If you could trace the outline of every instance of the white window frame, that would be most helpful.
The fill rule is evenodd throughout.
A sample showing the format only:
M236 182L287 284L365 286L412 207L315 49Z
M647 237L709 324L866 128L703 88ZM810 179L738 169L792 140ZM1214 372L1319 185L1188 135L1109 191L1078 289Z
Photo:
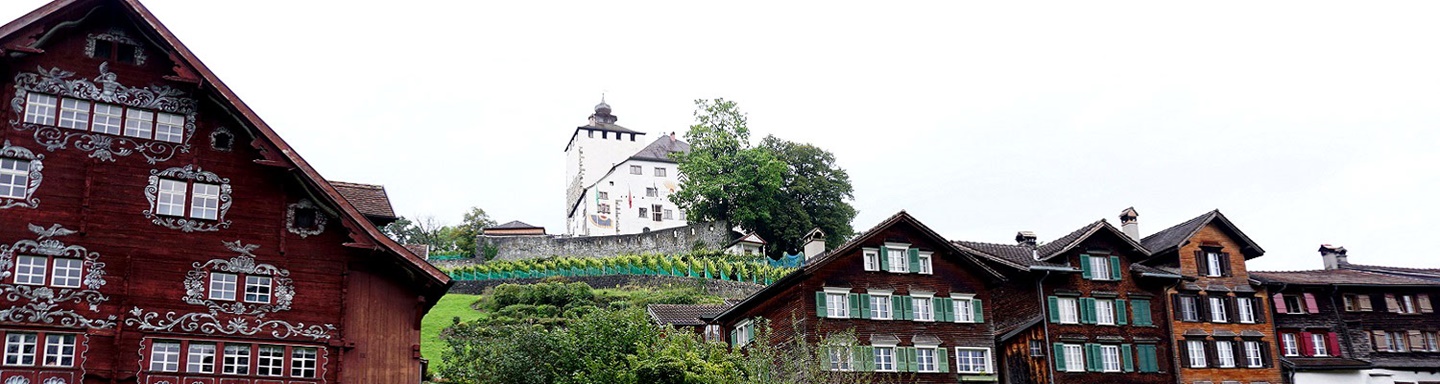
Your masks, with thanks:
M1102 365L1101 370L1103 372L1121 372L1121 361L1120 357L1119 346L1113 345L1101 345L1100 348Z
M896 273L909 273L908 258L908 252L909 244L897 244L887 243L885 248L887 253L887 257L889 262L889 272Z
M202 342L190 342L187 351L187 357L186 361L187 365L186 372L193 373L211 374L215 373L215 364L217 357L218 346L214 343Z
M1106 256L1092 256L1089 257L1092 280L1112 280L1111 270L1109 263L1110 259Z
M1399 332L1391 331L1386 333L1389 340L1390 347L1389 352L1410 352L1412 349L1408 342L1408 335L1404 332Z
M1223 272L1219 253L1206 251L1207 266L1206 277L1223 277Z
M667 169L663 167L655 167L653 173L655 177L667 177Z
M269 276L245 276L245 289L243 299L244 302L250 303L267 304L271 303L273 287L273 279Z
M879 264L879 248L862 248L862 254L863 262L865 271L877 271L880 269Z
M850 313L849 308L849 292L840 292L834 291L830 288L826 288L825 292L826 296L826 318L836 318L838 319L849 318ZM839 305L835 305L838 301Z
M56 257L52 261L50 285L55 287L70 288L80 288L83 278L84 263L83 259L65 258Z
M187 199L189 194L189 183L183 180L166 179L162 178L158 181L157 197L155 211L156 215L180 217L184 217L186 214Z
M1086 372L1086 364L1084 346L1077 344L1063 344L1063 349L1065 360L1065 372Z
M1237 367L1236 355L1234 357L1234 342L1226 340L1217 340L1215 343L1217 362L1217 366L1220 368L1232 368Z
M0 158L0 176L7 176L8 181L0 185L3 189L4 193L0 193L0 198L9 198L22 199L26 198L30 185L30 174L32 165L31 160L20 159L16 158Z
M1418 313L1417 307L1415 303L1414 295L1399 295L1399 299L1401 313L1408 314L1413 314Z
M1209 312L1210 310L1210 322L1219 323L1229 323L1228 312L1226 309L1225 301L1224 297L1209 296L1207 297Z
M1257 320L1254 310L1254 298L1242 297L1236 297L1236 304L1238 315L1238 322L1245 324L1254 324Z
M992 348L963 347L954 347L954 355L956 356L955 373L986 374L993 373L994 369ZM967 357L961 351L972 352L979 352L983 355L978 359L972 356ZM982 370L966 369L968 367L973 368L978 363L983 364ZM963 362L967 359L969 360L968 364Z
M244 375L248 375L252 356L252 350L251 345L245 344L228 344L223 347L222 374Z
M1283 355L1288 357L1299 356L1298 334L1293 333L1281 333L1282 353Z
M630 174L635 175L641 175L643 172L643 167L639 165L631 165L630 168Z
M284 376L285 372L284 368L286 353L284 346L274 345L266 345L262 344L257 347L256 358L256 376L277 377Z
M955 314L954 318L955 322L964 323L974 323L973 296L962 296L956 297L952 293L952 302L953 310Z
M1316 357L1326 357L1330 356L1328 349L1328 341L1326 333L1311 333L1312 355Z
M59 99L55 96L40 93L30 92L27 96L24 123L52 126L56 124L57 115L59 106Z
M218 272L210 272L209 289L208 297L211 300L236 301L239 281L239 275L230 273ZM217 279L217 277L228 277L228 279Z
M1435 352L1440 351L1440 341L1437 341L1437 332L1433 331L1426 332L1422 332L1422 337L1426 345L1426 349L1431 352Z
M151 354L149 368L150 371L163 372L178 372L179 368L181 344L179 341L153 341L151 345Z
M1060 297L1057 301L1057 306L1059 307L1060 315L1060 324L1080 324L1079 307L1078 299L1073 297Z
M47 367L73 367L76 353L76 335L72 334L67 334L55 333L53 334L47 334L44 349L44 353L41 365Z
M44 286L48 277L49 269L49 258L42 256L21 255L16 258L16 269L15 284L21 285Z
M32 366L35 364L39 346L38 334L34 333L20 332L12 332L6 334L4 357L3 366Z
M1181 321L1188 321L1192 322L1201 320L1198 311L1198 300L1200 300L1200 296L1184 295L1179 296L1179 317ZM1194 317L1186 317L1187 312Z
M1263 356L1261 343L1257 341L1244 341L1243 345L1246 351L1246 366L1252 368L1258 368L1263 367Z
M895 350L896 346L873 346L874 356L873 355L875 371L880 372L895 372L897 369Z
M933 252L921 251L918 254L918 262L920 270L916 272L923 274L933 274L933 265L932 261L933 257Z
M118 105L103 103L94 103L94 107L91 119L89 130L93 132L119 135L124 131L123 118L125 114L124 108Z
M645 196L648 197L658 197L659 193L658 188L650 187L645 187Z
M1096 316L1096 325L1116 325L1115 306L1114 300L1108 299L1094 299Z
M1205 352L1205 342L1201 340L1185 340L1189 360L1185 365L1189 368L1208 368L1207 356Z
M932 373L939 372L938 357L938 346L923 346L917 345L915 349L917 362L916 371L924 373Z
M829 365L827 369L831 371L846 372L854 370L854 356L850 346L846 345L828 346L827 353Z
M192 191L190 201L190 212L189 216L192 218L206 220L218 220L221 189L220 185L195 182L192 187Z
M315 378L316 374L319 352L318 348L308 347L292 347L290 376L293 378Z
M935 318L934 314L935 310L934 306L933 293L919 292L912 291L910 294L912 302L913 312L913 321L924 322L933 322Z
M154 128L154 140L175 143L182 143L185 129L185 117L181 115L161 112L156 114Z
M155 122L156 114L152 111L130 108L126 108L125 112L124 127L124 136L134 137L148 139L153 139Z
M751 342L748 329L753 326L753 322L751 320L747 320L740 323L735 327L736 335L736 340L733 342L735 346L740 347L747 345Z
M869 293L871 302L870 307L871 312L869 317L873 320L893 320L892 296L891 292L883 292L870 291Z
M90 121L91 102L84 100L69 98L62 98L60 104L60 113L57 127L62 128L80 130L84 131L88 129Z
M674 211L670 209L664 209L664 214L663 216L665 220L674 220Z

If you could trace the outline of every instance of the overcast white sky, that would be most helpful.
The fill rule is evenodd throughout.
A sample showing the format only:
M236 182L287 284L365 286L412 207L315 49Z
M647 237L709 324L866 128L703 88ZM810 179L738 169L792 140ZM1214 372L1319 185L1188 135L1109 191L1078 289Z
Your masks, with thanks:
M1440 215L1440 27L1437 2L1053 2L596 2L415 0L384 2L255 0L146 0L146 5L328 179L385 184L399 214L458 222L466 207L481 206L500 222L517 219L563 232L564 144L605 91L623 126L657 134L688 128L694 98L729 97L748 113L756 139L771 134L833 151L854 180L859 230L904 208L950 238L1004 243L1018 230L1032 230L1049 240L1099 218L1115 219L1125 206L1137 206L1144 235L1218 207L1269 252L1250 269L1319 269L1318 244L1344 244L1356 263L1440 267L1434 246ZM6 0L0 12L8 20L46 3L42 0Z

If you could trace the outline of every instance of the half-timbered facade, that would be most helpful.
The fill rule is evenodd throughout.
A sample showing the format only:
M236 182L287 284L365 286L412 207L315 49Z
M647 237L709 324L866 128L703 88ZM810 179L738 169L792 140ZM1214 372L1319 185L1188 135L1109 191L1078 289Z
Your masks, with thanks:
M994 291L997 306L1005 309L1006 316L998 317L1001 364L1007 383L1089 383L1112 382L1141 383L1174 383L1174 371L1167 363L1171 356L1164 310L1164 290L1179 280L1181 276L1136 264L1150 254L1138 243L1102 219L1047 243L1038 244L1035 234L1019 232L1016 245L961 241L956 245L983 253L996 263L1028 271L1024 278L1012 278Z
M1263 255L1264 251L1222 214L1217 209L1145 237L1141 242L1152 254L1143 264L1184 276L1184 281L1167 289L1169 309L1166 320L1170 322L1170 342L1176 358L1174 362L1179 382L1185 384L1236 383L1277 383L1281 381L1280 367L1275 362L1276 337L1268 315L1269 299L1264 287L1252 282L1244 261ZM1133 214L1128 225L1137 225Z
M1280 343L1280 355L1288 383L1411 383L1440 381L1440 313L1435 312L1431 298L1440 296L1440 281L1350 268L1344 248L1325 245L1319 248L1327 269L1301 271L1253 272L1252 276L1271 289L1275 327Z
M887 382L932 383L957 383L963 381L998 381L992 319L996 314L990 303L993 297L987 288L1005 279L997 270L984 264L977 256L955 246L903 211L840 247L810 260L804 267L756 293L713 319L726 332L726 340L741 348L751 343L785 343L800 338L817 345L823 337L853 331L855 337L848 345L828 350L821 362L834 371L873 371L876 379ZM769 339L757 340L756 324L770 324ZM793 326L791 319L802 320Z
M344 184L359 196L372 191L366 201L351 203L290 148L136 0L57 0L0 27L0 89L6 102L0 110L0 292L0 330L5 344L0 369L0 383L79 383L418 383L423 364L418 355L420 318L451 283L444 274L381 234L374 223L394 219L387 202L378 210L371 186Z

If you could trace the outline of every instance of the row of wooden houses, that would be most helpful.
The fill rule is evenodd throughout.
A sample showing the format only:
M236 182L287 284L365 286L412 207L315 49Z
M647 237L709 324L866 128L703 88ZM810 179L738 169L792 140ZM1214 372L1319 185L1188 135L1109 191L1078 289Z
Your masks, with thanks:
M837 248L811 258L804 267L734 305L698 307L668 306L651 308L655 321L689 327L742 348L752 343L783 344L799 339L811 343L853 332L854 338L818 360L829 371L869 371L883 381L925 383L992 382L1021 383L1100 383L1105 382L1209 384L1314 383L1420 383L1440 381L1440 348L1435 347L1440 320L1428 298L1440 292L1440 270L1377 267L1348 264L1343 247L1322 247L1327 269L1295 272L1249 272L1245 262L1266 252L1219 211L1212 211L1141 238L1137 213L1132 207L1120 215L1121 228L1101 219L1044 243L1030 232L1019 232L1013 245L946 239L903 211ZM756 324L771 324L768 340L754 339Z

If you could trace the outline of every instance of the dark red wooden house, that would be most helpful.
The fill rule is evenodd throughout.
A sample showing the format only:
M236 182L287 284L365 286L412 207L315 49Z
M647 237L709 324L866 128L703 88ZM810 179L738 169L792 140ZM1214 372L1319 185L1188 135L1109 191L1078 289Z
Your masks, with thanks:
M394 218L382 189L352 184L335 185L324 179L230 90L136 0L57 0L0 27L0 87L6 102L0 110L0 266L0 384L129 383L415 383L420 379L419 320L451 283L446 275L380 233L376 226Z

